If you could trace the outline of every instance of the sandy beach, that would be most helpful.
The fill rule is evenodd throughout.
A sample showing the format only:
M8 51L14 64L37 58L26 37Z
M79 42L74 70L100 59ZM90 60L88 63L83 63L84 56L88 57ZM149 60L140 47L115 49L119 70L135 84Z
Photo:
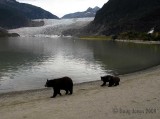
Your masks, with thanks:
M74 85L74 91L73 95L65 95L62 90L63 96L59 96L59 95L55 98L49 98L52 94L52 89L45 89L26 91L3 94L0 94L0 119L109 119L107 118L114 119L159 119L160 117L160 65L146 70L134 73L124 75L120 76L121 80L120 85L116 87L101 87L102 82L100 81L91 82L79 84Z

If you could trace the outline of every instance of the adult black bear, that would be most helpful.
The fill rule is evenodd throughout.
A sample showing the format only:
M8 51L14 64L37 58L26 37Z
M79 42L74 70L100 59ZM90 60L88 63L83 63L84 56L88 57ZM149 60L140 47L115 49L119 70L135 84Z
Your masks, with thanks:
M101 77L101 79L103 82L104 83L100 86L105 86L107 81L108 82L109 82L108 88L109 87L110 87L114 85L115 86L119 85L120 79L121 78L114 76L109 75Z
M71 78L67 77L63 77L61 78L60 78L49 80L48 79L45 85L45 87L53 87L54 92L52 97L51 98L57 97L56 96L57 94L61 95L60 90L65 90L67 95L69 90L70 94L74 93L73 92L73 82Z

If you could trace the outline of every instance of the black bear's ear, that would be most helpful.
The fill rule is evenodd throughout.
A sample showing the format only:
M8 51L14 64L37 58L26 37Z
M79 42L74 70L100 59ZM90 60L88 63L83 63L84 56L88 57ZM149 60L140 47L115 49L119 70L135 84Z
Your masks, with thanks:
M49 81L47 78L47 83Z

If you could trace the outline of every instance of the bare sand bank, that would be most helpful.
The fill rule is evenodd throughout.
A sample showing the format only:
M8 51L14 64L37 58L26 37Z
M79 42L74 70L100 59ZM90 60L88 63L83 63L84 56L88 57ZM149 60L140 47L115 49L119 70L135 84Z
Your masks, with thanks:
M54 99L49 97L52 95L52 89L47 89L27 91L11 93L3 94L0 95L0 119L109 119L107 118L114 119L159 119L160 117L160 66L158 66L153 68L135 73L120 76L121 80L120 85L116 87L99 87L103 83L100 81L91 82L79 84L74 86L74 91L73 95L68 95L58 96Z

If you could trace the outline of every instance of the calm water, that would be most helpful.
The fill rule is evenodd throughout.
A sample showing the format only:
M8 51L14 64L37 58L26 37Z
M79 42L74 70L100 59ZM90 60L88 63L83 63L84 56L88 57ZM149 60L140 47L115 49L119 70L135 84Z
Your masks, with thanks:
M2 39L0 41L0 92L16 91L21 90L34 89L39 88L43 88L45 83L46 79L56 78L64 76L68 76L73 79L74 83L85 82L95 80L100 80L100 76L104 75L113 70L119 74L131 72L139 70L159 64L160 64L160 45L145 45L139 44L125 43L106 41L93 41L81 40L73 38L61 38L63 37L56 38L24 37L20 37L16 38Z
M93 20L93 18L87 18L83 19L76 19L54 20L45 20L45 25L41 27L15 29L10 31L19 33L22 36L18 38L7 38L9 39L0 38L0 93L4 92L43 88L47 79L58 78L64 76L68 76L73 79L74 83L87 82L87 81L100 80L100 76L106 75L111 72L115 72L121 74L132 72L143 69L160 64L160 45L146 45L129 43L125 43L106 41L80 40L75 38L59 37L54 36L60 35L63 30L69 28L75 28L80 27Z

